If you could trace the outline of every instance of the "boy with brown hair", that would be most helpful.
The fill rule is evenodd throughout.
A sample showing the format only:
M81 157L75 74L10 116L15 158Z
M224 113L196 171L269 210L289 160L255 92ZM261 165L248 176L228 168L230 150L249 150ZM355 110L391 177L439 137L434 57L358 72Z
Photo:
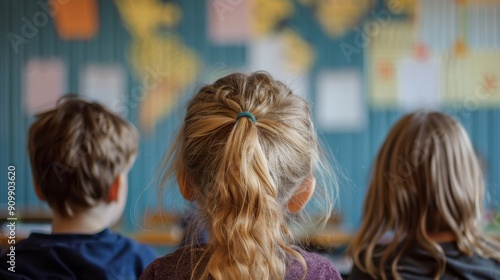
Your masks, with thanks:
M35 191L39 199L48 203L53 212L52 227L52 234L33 233L25 240L16 245L16 263L15 272L7 271L8 261L5 254L0 257L0 276L41 279L137 279L145 267L157 257L153 250L130 239L110 231L109 227L115 224L122 215L126 203L128 188L127 175L137 155L138 137L137 131L130 123L96 103L88 102L76 97L64 97L54 109L39 115L29 130L28 147Z

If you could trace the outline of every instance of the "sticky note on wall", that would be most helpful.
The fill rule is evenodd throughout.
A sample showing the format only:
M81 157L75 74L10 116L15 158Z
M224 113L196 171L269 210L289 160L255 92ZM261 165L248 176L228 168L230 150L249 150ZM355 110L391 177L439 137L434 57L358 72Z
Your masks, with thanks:
M123 113L123 104L125 104L125 84L126 86L125 70L120 65L88 64L82 71L80 75L80 94L100 103L116 113Z
M90 39L96 35L98 31L98 8L96 0L68 0L64 1L50 0L51 7L57 32L60 38L67 40L86 40Z
M447 57L443 64L443 68L445 87L443 96L445 104L451 105L468 110L475 110L482 107L495 107L500 106L500 66L499 68L500 54L499 50L479 53L469 53L462 57Z
M64 63L61 59L31 59L26 64L24 74L24 96L27 113L31 115L50 109L56 105L57 101L64 93L66 86L66 75Z
M397 80L400 106L408 111L427 108L435 109L439 108L441 97L442 88L441 77L441 62L437 59L429 59L423 60L412 58L407 58L398 62Z
M320 129L329 132L340 132L357 131L362 130L365 122L365 112L361 90L361 75L358 71L352 70L345 70L343 71L323 71L318 74L317 83L318 87L316 97L315 107L314 107Z
M247 54L248 67L250 71L265 71L272 75L274 78L283 82L291 88L293 92L307 99L308 97L308 77L306 71L302 73L293 70L289 63L289 59L293 59L286 55L290 54L285 36L269 36L256 39L250 42ZM304 60L302 59L298 59L294 61ZM302 54L306 56L310 54Z
M211 41L217 44L241 44L246 42L250 36L250 0L234 1L212 0L207 2L208 20L207 26L209 30L208 31Z

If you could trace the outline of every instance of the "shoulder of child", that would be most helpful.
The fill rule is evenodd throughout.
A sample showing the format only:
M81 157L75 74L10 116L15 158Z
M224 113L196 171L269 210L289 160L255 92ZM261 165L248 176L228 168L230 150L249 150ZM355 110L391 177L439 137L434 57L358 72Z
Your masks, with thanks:
M129 251L130 251L141 259L144 263L144 265L148 265L158 257L156 253L153 248L147 245L140 243L135 240L117 233L114 233L117 238L122 240L123 243L128 243Z
M305 251L301 249L296 250L303 256L305 261L307 265L307 275L306 279L322 280L342 280L342 278L336 267L329 260L322 256L316 253L310 252ZM294 264L298 263L294 260Z
M195 263L200 255L190 247L186 246L181 248L174 252L165 256L158 258L154 261L145 269L140 278L141 280L156 279L177 280L190 279L193 266L193 259ZM194 255L191 255L191 252L194 252Z

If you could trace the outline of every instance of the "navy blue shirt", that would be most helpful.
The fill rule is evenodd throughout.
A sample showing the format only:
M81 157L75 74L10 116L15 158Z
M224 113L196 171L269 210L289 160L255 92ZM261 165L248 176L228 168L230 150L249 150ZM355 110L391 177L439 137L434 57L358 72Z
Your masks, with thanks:
M29 238L18 243L15 247L15 273L8 270L10 266L8 252L3 252L0 258L0 279L138 279L143 271L157 256L152 248L138 243L119 234L113 233L108 229L94 235L84 234L50 234L32 233Z

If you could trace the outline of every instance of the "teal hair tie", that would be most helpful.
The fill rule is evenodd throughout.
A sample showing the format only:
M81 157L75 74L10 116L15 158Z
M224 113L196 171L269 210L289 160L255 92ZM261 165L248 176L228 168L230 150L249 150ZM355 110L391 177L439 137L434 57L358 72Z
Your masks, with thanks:
M256 119L255 118L251 113L247 111L242 111L244 112L239 113L236 118L236 122L242 117L247 117L251 119L254 124L256 123Z

